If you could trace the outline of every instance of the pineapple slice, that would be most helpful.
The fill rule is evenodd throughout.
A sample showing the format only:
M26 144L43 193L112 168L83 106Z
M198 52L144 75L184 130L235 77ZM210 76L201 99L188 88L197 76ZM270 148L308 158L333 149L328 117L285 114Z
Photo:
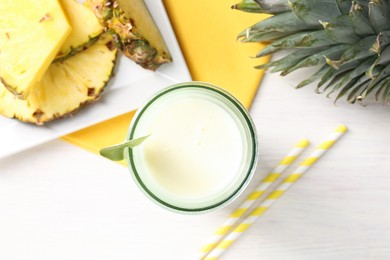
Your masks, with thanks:
M148 10L143 0L87 0L86 5L90 7L101 22L108 28L110 32L114 34L117 45L123 52L125 56L131 59L146 69L156 70L161 64L171 62L172 58L162 36Z
M128 45L127 42L132 36L124 34L121 38L124 45L124 51L125 55L132 57L143 67L154 70L163 63L170 62L172 59L162 36L148 10L145 4L144 0L134 0L130 1L126 0L117 0L118 7L114 6L114 12L117 8L118 12L121 8L123 12L122 17L128 18L132 23L133 28L132 31L137 39Z
M0 80L8 90L18 97L23 99L27 97L32 86L36 84L42 77L48 68L71 31L71 28L58 0L0 0Z
M0 86L0 114L12 118L16 118L22 121L33 123L40 125L54 119L72 115L78 110L88 104L98 99L110 77L113 70L117 52L110 38L102 36L97 42L87 49L63 61L54 63L49 68L40 82L33 87L31 92L26 100L18 99L2 86Z
M85 6L78 2L74 0L61 0L62 5L71 25L73 29L71 33L62 46L58 54L57 53L56 61L65 59L73 55L87 47L91 45L97 40L99 35L103 32L103 27L100 23L97 18L91 10Z
M110 20L112 16L112 11L111 4L112 6L111 0L86 0L83 5L93 11L98 20L103 26L107 26L107 22L105 22Z

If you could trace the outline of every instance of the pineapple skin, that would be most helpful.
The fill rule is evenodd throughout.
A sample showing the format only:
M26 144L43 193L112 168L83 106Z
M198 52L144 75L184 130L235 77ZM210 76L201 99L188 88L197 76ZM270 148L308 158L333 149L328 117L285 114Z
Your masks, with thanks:
M59 52L56 57L53 61L53 63L63 61L77 54L78 53L83 51L94 45L98 40L100 35L99 35L92 37L88 37L88 40L85 42L79 45L74 47L72 46L69 47L66 52Z
M62 46L55 59L54 62L62 61L74 55L80 51L84 50L93 45L99 38L99 37L103 32L103 27L97 18L91 10L87 7L75 0L60 0L64 10L73 29L71 33L66 40Z
M172 58L166 45L152 18L149 13L143 0L128 1L96 0L88 0L86 3L95 13L101 23L107 27L108 32L112 34L115 43L122 52L126 56L144 68L151 70L155 70L163 64L171 62Z

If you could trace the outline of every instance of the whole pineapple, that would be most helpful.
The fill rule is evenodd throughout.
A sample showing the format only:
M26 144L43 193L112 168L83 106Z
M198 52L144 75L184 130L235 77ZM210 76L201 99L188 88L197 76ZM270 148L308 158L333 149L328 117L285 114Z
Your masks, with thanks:
M258 66L259 69L272 68L270 72L281 72L281 75L286 75L300 68L312 66L319 66L319 68L312 76L298 84L298 88L305 86L313 82L318 81L316 92L336 93L335 102L344 95L350 103L361 102L370 95L375 96L377 101L380 97L384 103L390 103L390 0L361 0L357 1L337 0L244 0L231 8L249 12L273 14L274 15L248 28L238 35L243 42L270 42L270 44L259 52L255 57L262 57L286 49L294 50L281 59Z

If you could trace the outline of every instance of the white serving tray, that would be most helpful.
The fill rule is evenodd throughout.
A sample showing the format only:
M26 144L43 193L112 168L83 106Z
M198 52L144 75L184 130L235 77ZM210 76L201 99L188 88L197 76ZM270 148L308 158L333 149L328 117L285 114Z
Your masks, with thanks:
M88 106L79 112L73 118L65 118L48 123L43 126L37 126L30 124L20 122L14 119L10 119L0 116L0 159L67 134L92 125L135 109L146 99L155 92L165 87L179 82L190 81L191 77L173 31L162 1L150 0L145 0L150 12L161 32L173 58L172 63L162 65L156 72L145 70L120 54L116 65L115 74L113 78L102 94L100 100Z

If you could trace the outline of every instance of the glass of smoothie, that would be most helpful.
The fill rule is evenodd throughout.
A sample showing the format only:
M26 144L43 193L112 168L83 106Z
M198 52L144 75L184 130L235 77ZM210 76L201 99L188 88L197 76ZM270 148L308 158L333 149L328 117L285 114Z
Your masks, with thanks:
M144 136L149 136L139 145L125 150L125 157L135 181L141 190L153 201L163 207L177 212L188 213L197 213L206 212L223 206L230 202L240 194L249 182L254 172L258 158L258 149L256 129L250 116L242 104L228 92L216 86L202 82L187 82L168 87L157 93L138 109L130 125L127 140L131 140Z

